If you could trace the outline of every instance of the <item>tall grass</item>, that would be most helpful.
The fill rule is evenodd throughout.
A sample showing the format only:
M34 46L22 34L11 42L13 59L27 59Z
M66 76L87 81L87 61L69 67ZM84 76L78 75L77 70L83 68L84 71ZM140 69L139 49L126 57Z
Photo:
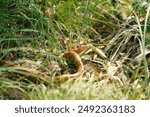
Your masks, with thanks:
M149 76L148 63L147 65L146 55L145 50L146 52L146 43L147 37L146 36L147 32L148 22L150 10L150 4L147 9L147 11L144 21L144 30L142 30L140 20L136 14L135 13L138 24L140 32L141 40L138 41L140 41L141 51L143 56L143 60L145 73L145 83L146 87L148 84Z
M86 18L88 11L88 10L90 3L91 0L87 0L86 3L86 4L83 17L82 22L82 31L81 33L82 35L85 29L86 22Z

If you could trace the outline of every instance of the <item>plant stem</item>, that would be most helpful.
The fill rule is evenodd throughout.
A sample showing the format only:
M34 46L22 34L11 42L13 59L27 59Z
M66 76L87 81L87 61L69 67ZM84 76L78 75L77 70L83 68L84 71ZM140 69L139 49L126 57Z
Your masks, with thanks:
M88 10L90 3L91 0L87 0L86 2L86 6L84 11L84 15L82 21L82 31L80 36L81 38L83 33L84 33L86 21L86 17L88 12Z

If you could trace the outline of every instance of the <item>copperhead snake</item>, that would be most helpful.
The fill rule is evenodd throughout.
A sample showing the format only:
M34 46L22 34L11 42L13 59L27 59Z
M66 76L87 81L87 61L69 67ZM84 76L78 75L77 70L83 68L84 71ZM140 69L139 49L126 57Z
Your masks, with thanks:
M76 69L77 72L73 74L65 74L58 76L57 76L53 79L59 81L63 82L69 79L70 78L74 78L78 76L84 71L84 67L81 59L79 54L72 50L70 50L66 52L65 51L64 56L67 57L72 58L75 66L77 67L77 71Z
M72 58L73 60L74 65L77 67L76 73L72 74L65 74L58 76L57 76L53 79L57 81L63 82L71 78L75 78L80 75L84 72L84 66L82 61L80 55L82 52L87 50L91 48L93 48L93 49L98 55L99 53L101 57L102 55L105 59L106 57L104 53L103 55L102 51L101 53L99 49L94 47L95 46L83 45L82 46L76 49L69 50L64 53L64 56L67 57Z

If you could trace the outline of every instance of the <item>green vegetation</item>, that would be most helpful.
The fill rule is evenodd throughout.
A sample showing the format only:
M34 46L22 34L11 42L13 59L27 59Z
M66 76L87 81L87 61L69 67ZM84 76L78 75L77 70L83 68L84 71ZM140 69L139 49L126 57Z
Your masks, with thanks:
M0 8L0 86L0 99L33 99L37 100L39 99L43 100L54 99L101 99L150 99L150 84L149 80L150 74L149 70L150 60L150 17L149 19L150 8L149 1L139 0L7 0L1 1ZM71 65L67 65L63 54L66 50L79 47L82 45L92 45L104 53L107 57L102 57L92 52L84 52L81 57L85 68L84 72L78 77L74 79L70 79L63 83L55 82L54 77L61 74L74 72L75 69L72 62L69 61Z

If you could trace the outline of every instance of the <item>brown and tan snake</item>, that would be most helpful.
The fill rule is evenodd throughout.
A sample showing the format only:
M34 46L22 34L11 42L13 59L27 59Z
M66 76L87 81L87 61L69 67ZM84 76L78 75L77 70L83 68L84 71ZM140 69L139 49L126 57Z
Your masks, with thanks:
M72 58L75 66L77 67L77 71L76 69L77 72L73 74L65 74L58 76L57 76L53 79L61 82L63 82L69 79L70 78L74 78L78 76L84 71L84 67L81 59L79 54L72 50L70 50L66 52L65 51L64 56L67 57Z
M75 78L82 74L84 70L84 66L80 56L81 53L89 49L91 49L101 56L105 58L106 58L105 54L102 53L102 51L101 53L99 49L93 46L87 45L81 45L79 48L66 51L64 54L65 57L68 57L72 59L74 64L75 65L77 69L76 70L77 72L73 74L65 74L58 76L57 76L53 79L57 81L63 82L71 78Z

